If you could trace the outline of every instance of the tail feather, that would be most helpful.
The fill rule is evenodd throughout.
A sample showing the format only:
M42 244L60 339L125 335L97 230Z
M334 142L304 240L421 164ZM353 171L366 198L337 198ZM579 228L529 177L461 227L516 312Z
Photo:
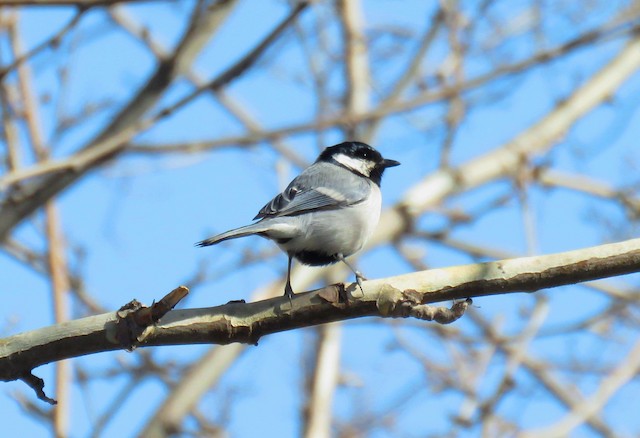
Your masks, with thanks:
M256 223L228 231L217 235L202 241L196 243L195 246L202 247L214 245L223 241L247 236L252 235L259 234L267 231L266 227L260 223Z

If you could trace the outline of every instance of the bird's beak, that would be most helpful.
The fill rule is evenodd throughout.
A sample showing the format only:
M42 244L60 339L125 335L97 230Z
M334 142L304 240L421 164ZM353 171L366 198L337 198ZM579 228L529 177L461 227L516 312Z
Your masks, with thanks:
M385 168L394 167L400 165L401 163L395 160L389 159L384 159L382 163L382 167Z

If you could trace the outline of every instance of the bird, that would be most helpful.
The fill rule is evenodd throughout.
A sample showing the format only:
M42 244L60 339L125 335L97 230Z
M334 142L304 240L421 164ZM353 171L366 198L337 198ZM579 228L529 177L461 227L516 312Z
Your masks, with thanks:
M196 243L200 247L211 246L227 240L254 235L269 239L276 243L288 256L287 275L284 294L291 301L294 294L291 284L291 268L293 259L310 266L320 266L343 262L355 274L356 280L361 289L365 277L345 259L361 249L373 232L379 220L382 204L380 186L383 173L388 168L400 165L398 161L384 158L377 150L365 143L357 141L347 141L324 149L313 164L302 171L283 191L262 207L254 218L257 222L227 231Z

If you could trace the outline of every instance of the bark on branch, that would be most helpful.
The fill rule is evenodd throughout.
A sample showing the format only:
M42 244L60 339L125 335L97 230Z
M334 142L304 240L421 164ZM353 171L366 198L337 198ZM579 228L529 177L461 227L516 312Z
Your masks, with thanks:
M427 304L448 300L525 291L531 291L640 271L640 238L627 241L549 255L519 258L424 271L364 282L362 291L356 284L337 284L313 291L297 294L290 303L285 296L251 303L231 302L217 307L169 311L154 325L155 318L143 318L145 327L135 333L133 345L122 345L123 321L132 321L123 312L139 312L139 309L127 309L72 321L0 339L0 380L6 381L22 379L38 366L63 359L123 348L205 343L228 344L234 342L256 344L261 337L268 334L335 321L367 316L394 317L413 317L445 323L452 322L463 314L471 300L457 303L451 309L433 308Z

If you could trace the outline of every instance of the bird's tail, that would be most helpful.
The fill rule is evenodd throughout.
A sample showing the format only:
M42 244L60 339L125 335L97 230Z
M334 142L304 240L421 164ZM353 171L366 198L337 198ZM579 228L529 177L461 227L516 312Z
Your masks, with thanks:
M245 226L225 232L202 241L196 243L195 246L202 247L214 245L223 241L242 237L252 235L259 235L267 231L267 227L259 222L257 223Z

